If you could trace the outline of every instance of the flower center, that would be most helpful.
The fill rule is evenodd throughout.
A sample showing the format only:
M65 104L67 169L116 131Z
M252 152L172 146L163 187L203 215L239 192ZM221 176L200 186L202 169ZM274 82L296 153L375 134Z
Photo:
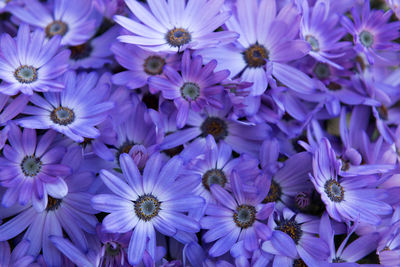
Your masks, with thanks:
M191 41L191 37L190 33L186 30L182 28L175 28L171 30L166 34L166 41L173 47L179 47L188 43Z
M158 215L159 209L160 211L161 202L159 202L157 198L150 194L146 194L139 197L134 203L134 207L136 215L141 219L145 221L149 221L150 220L154 217Z
M62 199L52 198L54 197L48 196L48 202L47 204L46 211L53 211L59 208L60 205L62 201Z
M93 49L93 48L90 43L91 42L88 42L77 46L73 46L69 47L69 48L71 52L70 58L74 60L78 60L82 59L87 58L89 57Z
M287 234L293 239L297 245L302 235L302 232L301 227L294 219L294 217L289 220L285 219L281 221L280 222L275 229L278 230L279 230Z
M363 46L367 47L367 48L372 46L374 42L374 38L372 34L371 33L366 31L362 31L360 34L359 39Z
M293 267L308 267L306 263L301 259L300 258L293 261Z
M268 194L263 201L263 203L274 202L281 198L280 197L282 193L282 191L280 185L276 183L276 182L272 180Z
M32 66L22 65L16 69L14 73L14 77L21 83L28 84L34 82L38 79L37 69Z
M144 70L147 74L152 75L158 75L162 74L164 65L165 65L165 61L162 57L158 56L150 56L148 57L147 57L143 64Z
M238 206L233 216L234 220L234 221L238 227L243 228L247 228L251 226L252 226L255 221L256 217L256 211L255 207L248 205L241 205L239 206Z
M65 126L72 123L75 119L75 115L73 111L74 110L68 109L70 108L62 107L60 106L52 111L50 115L51 120L55 123L61 125Z
M306 208L310 205L311 199L310 195L306 192L299 192L295 197L295 202L298 208L299 207L300 209L304 209Z
M331 74L330 69L328 65L324 63L317 63L314 68L313 70L318 79L324 79L328 78Z
M315 37L311 35L307 35L305 39L306 39L306 41L310 44L311 48L312 51L317 52L320 50L319 42Z
M264 66L266 64L266 60L264 60L268 58L268 52L263 45L254 44L245 50L244 54L244 58L248 66L252 68L256 68Z
M21 167L21 169L25 176L29 176L33 177L37 175L40 171L42 166L42 163L39 158L37 158L34 156L25 156L22 161L20 165Z
M200 127L204 137L205 137L210 134L214 137L215 141L219 142L218 141L225 138L228 134L227 128L227 124L222 119L215 117L207 117L207 119L202 123L201 127Z
M339 257L335 257L337 258L332 259L332 263L342 263L347 262Z
M210 169L212 170L208 170L202 177L202 183L205 188L209 191L210 191L210 186L213 184L217 184L223 187L224 187L227 181L226 177L223 171L219 169Z
M190 82L186 82L180 89L182 97L186 100L189 101L193 101L197 99L199 97L200 93L200 87L195 83Z
M343 201L344 197L344 190L342 186L341 186L339 182L333 179L331 179L327 181L324 186L325 192L331 200L331 201L335 202L339 202Z
M50 38L56 35L60 35L63 36L68 30L68 25L65 23L59 20L54 21L45 27L45 32L47 37Z
M121 245L115 242L107 242L106 245L105 251L107 255L114 257L120 254L121 252Z

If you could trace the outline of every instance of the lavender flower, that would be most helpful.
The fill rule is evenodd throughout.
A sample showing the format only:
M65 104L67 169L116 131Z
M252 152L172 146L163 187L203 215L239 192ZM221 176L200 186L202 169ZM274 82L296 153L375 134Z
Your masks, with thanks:
M41 30L37 30L31 33L28 25L24 24L19 27L17 38L15 40L9 35L5 33L1 36L0 44L2 52L0 56L0 78L4 81L0 86L0 92L9 95L15 95L20 92L28 95L32 95L34 91L44 92L51 91L60 91L64 88L64 84L55 80L67 71L68 65L67 59L69 55L69 51L65 51L58 52L60 45L60 37L51 38L50 40L45 40L45 33Z

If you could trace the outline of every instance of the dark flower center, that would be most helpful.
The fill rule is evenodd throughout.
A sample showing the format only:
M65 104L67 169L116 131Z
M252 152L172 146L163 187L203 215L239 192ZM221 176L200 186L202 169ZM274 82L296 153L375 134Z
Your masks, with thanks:
M25 156L22 161L20 165L21 169L25 176L29 176L33 177L37 175L40 171L42 166L42 163L39 158L37 158L34 156Z
M45 27L45 32L47 37L50 38L56 35L60 35L63 36L68 30L68 25L65 23L59 20L54 21Z
M207 117L207 119L202 123L201 127L200 127L204 137L205 137L210 134L214 137L215 141L219 142L218 141L225 138L228 134L227 126L226 122L219 118L215 117Z
M50 115L51 120L55 123L61 125L65 126L71 124L75 119L75 115L73 111L74 110L68 109L70 108L62 107L60 106L52 111Z
M317 63L314 68L313 70L318 79L324 79L328 78L331 74L330 68L329 68L328 64L324 63Z
M38 79L38 76L37 69L32 66L22 65L16 69L14 73L14 77L21 83L28 84L34 82Z
M145 72L150 75L158 75L162 74L164 65L165 65L165 61L162 57L158 56L150 56L146 58L143 65L144 69Z
M136 215L141 219L145 221L150 221L153 217L157 216L160 209L161 203L162 202L159 202L157 198L150 194L146 194L139 197L134 203L134 207Z
M191 41L191 37L190 33L186 30L182 28L175 28L171 30L166 34L166 41L173 47L179 47L184 45L190 42Z
M48 201L46 209L46 211L53 211L59 208L60 204L61 206L62 199L52 198L54 197L48 196Z
M308 267L306 263L301 259L300 258L293 261L293 267Z
M339 257L335 257L337 258L332 259L332 263L342 263L347 262Z
M327 181L324 186L325 192L331 200L331 201L335 202L339 202L343 201L344 197L344 190L342 186L341 186L339 182L333 179L331 179Z
M202 177L202 183L205 189L206 188L209 192L211 184L217 184L223 187L224 187L227 181L226 177L223 171L219 169L210 169L212 170L208 170Z
M285 219L284 219L280 221L275 229L275 230L279 230L289 235L297 245L303 233L301 229L301 226L295 221L294 217L289 220Z
M182 97L186 100L189 101L193 101L197 99L200 95L200 87L195 83L190 82L186 82L180 89Z
M282 191L280 185L276 183L276 182L272 180L268 194L263 201L263 203L274 202L281 198L280 197L282 193Z
M73 46L69 47L69 48L71 52L70 58L74 60L78 60L82 59L87 58L90 56L93 49L92 44L91 46L90 42L88 42L77 46Z
M374 42L374 37L371 33L366 31L362 31L360 34L359 39L363 46L367 47L367 48L372 46Z
M121 252L121 245L115 242L107 242L105 246L106 246L105 250L106 254L113 257L118 256Z
M247 228L251 226L252 226L255 221L256 217L256 211L255 207L248 205L241 205L237 207L235 212L233 216L234 221L238 227L243 228Z
M244 58L248 66L252 68L256 68L264 66L266 64L266 60L264 60L268 58L268 52L263 45L255 44L253 45L252 45L244 51Z
M312 51L317 52L320 50L319 42L315 37L311 35L307 35L305 39L306 39L306 41L310 44L311 48Z

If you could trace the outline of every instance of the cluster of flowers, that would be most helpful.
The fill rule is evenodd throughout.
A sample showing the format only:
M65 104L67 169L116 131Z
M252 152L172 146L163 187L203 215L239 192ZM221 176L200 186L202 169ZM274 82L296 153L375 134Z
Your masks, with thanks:
M400 266L400 70L400 20L400 1L327 0L0 0L0 266L75 266L222 266L283 266L357 266L362 263Z

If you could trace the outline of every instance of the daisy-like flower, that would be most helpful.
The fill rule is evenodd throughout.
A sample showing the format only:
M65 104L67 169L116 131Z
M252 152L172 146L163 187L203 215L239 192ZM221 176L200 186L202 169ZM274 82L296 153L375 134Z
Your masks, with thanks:
M68 190L67 185L61 177L65 177L71 173L71 169L67 166L60 163L62 157L65 152L65 148L61 146L52 147L51 145L57 133L53 131L46 132L40 139L38 143L35 130L25 128L23 132L14 123L10 123L9 141L10 145L6 144L3 151L4 155L0 163L0 184L8 188L3 197L2 202L4 206L9 207L13 205L17 202L23 206L32 201L33 206L39 211L44 210L48 202L48 195L57 198L62 198L67 194Z
M292 4L287 4L277 15L276 1L262 0L238 0L233 7L233 15L225 24L228 30L234 31L240 34L240 38L231 45L202 49L194 53L200 54L206 62L216 59L218 62L217 70L229 69L231 78L240 76L242 81L253 82L251 93L254 96L262 95L270 84L275 85L273 77L291 89L301 93L311 93L316 87L314 83L307 75L286 63L290 61L301 58L309 52L310 46L306 41L294 39L298 32L298 27L296 10Z
M44 93L44 98L36 94L29 100L36 106L27 106L23 113L33 115L19 120L18 122L21 126L36 129L53 129L67 136L77 142L82 142L86 138L95 138L100 135L99 131L94 127L106 119L109 110L113 108L114 104L112 102L106 101L110 88L105 86L95 86L98 79L97 73L81 73L77 75L74 71L70 71L63 77L66 87L64 91L60 93Z
M370 3L368 0L364 0L364 4L361 11L357 11L357 8L352 8L351 12L354 23L346 16L342 16L341 23L353 37L355 45L354 48L358 53L364 53L367 58L369 63L372 65L377 58L389 61L378 54L382 51L398 51L400 48L399 44L392 41L399 37L400 21L392 22L388 22L393 12L389 10L385 12L381 10L370 10Z
M374 188L368 188L370 181L368 177L358 176L354 176L338 178L341 173L341 161L336 158L336 155L329 142L326 138L323 138L318 149L315 153L313 160L313 176L310 177L317 191L321 194L321 198L324 203L329 214L332 218L339 222L346 221L352 221L359 220L363 222L375 225L379 224L381 220L380 215L389 215L392 211L392 207L381 200L385 197L384 191Z
M34 91L44 92L51 91L60 91L64 88L64 84L56 81L55 79L67 71L68 67L68 63L69 51L64 50L58 53L60 46L60 37L51 38L50 40L45 40L45 33L39 29L31 33L28 24L22 24L19 28L17 36L15 40L9 35L5 33L1 36L0 45L2 53L0 53L0 78L3 82L0 86L0 92L9 95L15 95L20 92L28 95L32 95Z
M206 210L206 217L202 218L200 222L203 229L209 229L203 236L203 241L208 242L216 241L209 251L210 256L215 257L220 256L231 250L232 246L240 240L244 240L244 248L250 252L256 250L259 244L257 240L261 239L265 240L270 237L271 231L262 221L267 219L274 210L274 203L262 204L261 203L267 193L265 189L261 189L256 196L248 196L243 189L243 183L235 170L230 177L233 196L219 185L214 183L211 187L211 192L216 199L219 205L209 203Z
M55 0L52 12L51 14L48 8L36 0L29 0L24 7L14 6L10 6L8 9L12 14L22 21L29 24L43 29L48 39L59 34L62 37L61 42L62 45L79 45L87 41L95 32L95 20L91 19L90 18L92 7L92 0Z
M187 123L187 127L170 134L166 136L161 144L160 149L169 149L186 143L198 137L206 138L208 135L212 135L217 143L221 140L224 140L227 144L231 146L234 151L240 153L246 153L251 155L257 157L260 149L261 141L268 137L271 130L268 125L262 123L254 124L248 123L230 118L229 113L232 106L230 100L225 98L223 102L224 109L217 109L210 106L205 107L203 111L198 113L191 110L189 110Z
M217 72L213 72L218 62L214 60L202 67L203 64L201 56L197 56L191 59L190 53L187 49L183 55L181 66L181 75L175 70L168 66L164 67L166 78L160 77L149 77L149 84L150 87L162 92L163 97L167 99L173 100L178 110L176 121L178 128L182 128L186 124L190 108L191 109L196 112L201 111L207 104L218 108L222 108L222 103L220 103L218 99L225 88L219 84L229 76L229 71L225 70Z
M188 48L195 49L214 46L229 43L237 38L237 33L226 31L214 32L219 27L231 16L231 12L220 12L225 1L221 0L192 0L186 1L180 0L176 1L152 0L147 1L149 8L145 7L136 0L124 0L128 7L140 22L118 15L114 17L115 21L134 35L123 35L118 38L121 42L129 43L138 45L144 49L157 52L171 52L182 51Z
M144 50L135 45L116 43L112 45L111 50L115 55L117 62L127 70L113 75L113 83L117 85L124 85L131 89L135 89L140 88L146 85L149 77L163 75L164 71L164 66L171 66L175 67L179 66L179 58L176 54L158 53Z
M91 208L90 202L92 194L88 193L88 190L94 180L93 174L83 172L74 174L64 179L68 187L68 195L58 198L49 197L45 210L39 212L30 205L17 212L16 216L0 226L0 241L11 239L26 230L22 239L30 241L30 243L27 254L36 257L42 250L44 263L48 266L62 266L62 255L52 243L50 237L54 236L63 237L63 231L79 249L87 252L89 248L88 240L86 234L95 234L95 227L98 222L93 214L97 212ZM73 157L79 159L80 149L73 150Z
M320 220L316 218L301 213L297 214L286 208L284 208L281 214L274 213L274 216L269 216L268 225L273 231L270 239L261 244L264 251L275 255L273 266L320 266L315 263L318 261L326 260L329 254L328 246L325 241L315 236L319 231Z
M10 246L8 242L4 241L0 242L0 266L9 267L26 267L30 265L34 260L34 257L29 255L25 255L29 247L30 242L26 240L23 240L25 241L21 241L13 250L11 254L10 251Z
M330 2L325 1L321 1L317 1L311 11L307 0L302 2L302 7L303 13L302 20L300 24L300 32L301 38L310 44L311 48L309 55L321 62L327 63L336 68L343 69L343 67L329 59L341 57L346 54L339 50L352 46L350 42L339 42L347 32L344 29L337 26L339 20L339 16L330 15Z
M161 154L155 154L148 160L142 176L132 158L125 153L120 156L120 162L123 178L103 169L99 174L105 185L115 194L101 194L92 198L92 206L99 211L110 212L103 220L103 226L107 232L116 233L123 233L133 230L128 249L128 260L130 264L135 265L141 261L146 250L153 259L155 258L156 240L156 230L165 235L172 236L179 230L190 233L196 233L201 229L198 222L183 213L193 208L200 208L204 203L203 199L191 194L192 185L185 180L175 181L182 168L182 161L179 157L175 157L165 163Z

